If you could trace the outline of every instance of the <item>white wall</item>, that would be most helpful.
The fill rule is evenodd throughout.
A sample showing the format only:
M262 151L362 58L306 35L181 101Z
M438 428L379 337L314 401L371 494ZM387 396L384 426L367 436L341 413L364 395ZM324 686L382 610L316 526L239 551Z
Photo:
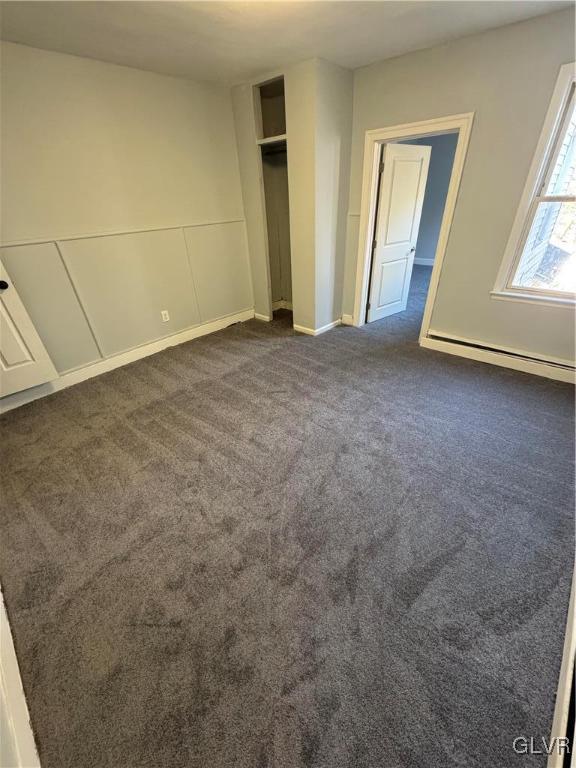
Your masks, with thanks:
M37 328L60 373L198 324L253 307L230 92L226 89L9 43L2 43L1 118L2 173L1 186L2 257ZM162 324L160 309L169 309L171 321Z
M574 11L569 9L365 67L355 72L353 141L344 305L344 312L352 314L357 251L364 135L366 130L454 114L475 111L475 120L431 324L434 331L565 360L574 360L574 326L571 313L564 309L494 300L490 297L560 65L574 60Z
M248 83L232 88L232 97L237 148L239 161L243 203L244 207L255 312L263 316L269 316L271 311L270 302L270 279L268 261L265 209L259 153L260 149L256 142L256 129L253 86Z
M292 296L294 324L311 329L316 328L316 281L315 268L316 246L316 158L317 60L308 60L292 67L285 74L285 89L290 215L290 229L292 272Z
M340 318L345 249L345 239L351 131L352 72L319 59L313 59L289 68L285 77L289 175L294 323L314 331Z
M415 263L433 263L444 211L445 203L449 185L458 136L453 133L412 140L407 140L400 143L431 146L431 153L429 169L415 254Z
M346 219L348 207L352 119L353 76L351 71L320 60L317 69L317 116L316 161L316 307L315 328L320 328L340 318L342 313L342 297L345 253Z

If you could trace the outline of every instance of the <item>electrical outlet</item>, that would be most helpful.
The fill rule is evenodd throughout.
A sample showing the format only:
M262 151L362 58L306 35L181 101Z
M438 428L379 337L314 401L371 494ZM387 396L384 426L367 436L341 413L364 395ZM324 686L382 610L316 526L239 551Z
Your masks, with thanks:
M170 320L169 313L167 310L162 310L161 313L161 317L163 322L167 322Z

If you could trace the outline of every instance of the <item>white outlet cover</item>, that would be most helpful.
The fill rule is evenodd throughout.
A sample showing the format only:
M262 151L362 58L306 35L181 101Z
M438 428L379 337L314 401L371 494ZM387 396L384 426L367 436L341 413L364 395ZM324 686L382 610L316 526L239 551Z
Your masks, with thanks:
M162 310L161 313L162 321L165 322L169 321L170 317L169 316L169 312L166 310Z

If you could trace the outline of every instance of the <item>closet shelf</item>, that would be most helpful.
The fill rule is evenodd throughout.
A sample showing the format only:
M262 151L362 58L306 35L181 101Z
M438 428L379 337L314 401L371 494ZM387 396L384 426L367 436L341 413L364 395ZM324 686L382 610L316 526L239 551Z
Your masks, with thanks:
M279 135L257 140L257 144L261 146L262 145L277 143L282 141L286 141L288 135L284 134Z

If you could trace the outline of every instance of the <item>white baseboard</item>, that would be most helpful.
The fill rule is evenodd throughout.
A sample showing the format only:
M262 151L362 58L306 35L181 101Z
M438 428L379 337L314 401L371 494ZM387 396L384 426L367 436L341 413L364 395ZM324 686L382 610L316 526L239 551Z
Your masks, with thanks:
M434 264L434 259L420 258L415 258L414 261L414 265L431 266L435 265Z
M456 337L447 337L439 338L440 335L430 329L429 334L437 337L435 338L425 337L420 339L420 346L446 353L496 365L560 381L571 383L576 383L576 373L572 361L536 359L534 355L525 351L493 346L489 349L478 347L483 343L475 340Z
M343 314L341 320L341 324L344 325L349 326L353 326L354 324L353 316L348 314Z
M292 311L293 307L291 302L284 300L280 300L278 301L272 302L272 310L274 311L280 309L286 309Z
M253 309L247 309L185 330L180 332L101 360L78 369L62 373L59 378L49 383L7 396L0 400L0 413L3 413L81 382L161 351L165 349L223 329L233 324L254 318L255 314Z
M40 761L37 753L28 710L11 632L2 596L0 595L0 727L2 743L2 766L6 765L6 768L40 768Z
M270 316L258 313L254 313L254 319L266 322L270 322L271 321L271 317Z
M317 336L333 328L342 324L341 318L317 329L313 329L306 327L294 324L293 326L294 330L304 334L313 336Z

